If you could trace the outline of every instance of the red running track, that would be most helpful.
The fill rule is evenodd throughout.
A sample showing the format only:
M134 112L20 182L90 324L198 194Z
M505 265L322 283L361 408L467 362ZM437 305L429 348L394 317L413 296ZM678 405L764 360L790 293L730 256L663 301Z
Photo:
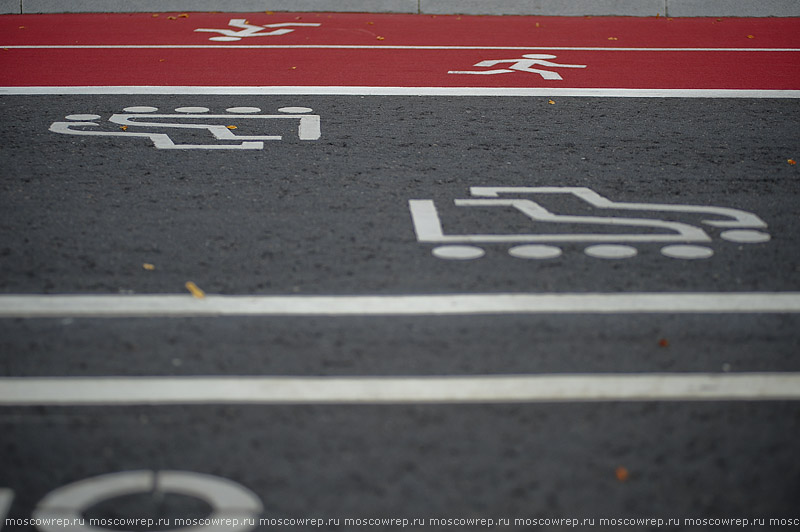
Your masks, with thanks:
M316 87L339 86L390 87L576 88L800 90L800 18L757 19L593 17L504 17L298 13L162 13L152 14L0 15L0 87L113 86L199 86Z

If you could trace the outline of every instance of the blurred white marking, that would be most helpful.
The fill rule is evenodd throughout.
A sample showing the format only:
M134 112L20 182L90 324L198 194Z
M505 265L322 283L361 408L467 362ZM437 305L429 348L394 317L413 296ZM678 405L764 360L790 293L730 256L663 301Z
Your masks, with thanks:
M577 314L670 313L800 313L800 292L778 292L676 293L663 292L659 293L514 293L478 294L324 296L243 296L207 295L202 300L188 295L0 295L0 318L109 318L255 316L366 316L512 314L572 313Z
M0 488L0 530L2 529L3 525L8 514L9 514L11 505L14 498L14 491L9 488Z
M178 404L316 404L471 403L505 403L615 401L800 400L800 373L682 374L575 374L385 377L46 377L0 378L0 406L53 405L155 405Z

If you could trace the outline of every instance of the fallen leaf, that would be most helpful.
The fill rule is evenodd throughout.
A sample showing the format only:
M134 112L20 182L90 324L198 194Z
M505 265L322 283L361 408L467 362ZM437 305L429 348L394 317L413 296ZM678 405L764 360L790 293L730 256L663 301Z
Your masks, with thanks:
M265 11L265 14L272 15L275 13L272 11Z
M124 131L127 131L128 127L129 126L123 125L119 127L121 128L120 129Z
M237 126L233 125L230 125L226 126L226 128L231 130L236 129L237 129Z
M658 345L661 347L667 347L669 346L669 342L667 339L663 338L658 341Z
M615 471L615 475L618 481L621 482L626 482L629 478L629 472L626 467L618 466Z
M192 296L196 298L201 299L205 297L205 293L192 281L185 282L186 289L190 292Z
M290 67L291 70L295 70L298 68L295 66Z
M171 20L175 20L178 18L174 16L168 16L168 19Z
M535 27L539 28L540 27L540 23L536 22L538 23L535 23Z
M159 17L159 14L152 14L152 17L155 18Z
M189 15L185 13L178 15L178 18L189 18Z
M749 39L753 39L756 37L753 35L747 35L747 38Z
M787 163L791 165L795 165L798 163L793 159L787 159Z
M550 99L548 100L548 104L554 105L557 103L554 100Z
M619 39L615 37L609 37L608 40L612 41L616 41Z
M146 270L151 271L155 270L155 266L153 264L149 263L143 263L142 267Z
M370 25L374 25L374 22L370 21L369 21L365 24Z
M381 36L377 36L376 39L379 40L385 40L385 37Z

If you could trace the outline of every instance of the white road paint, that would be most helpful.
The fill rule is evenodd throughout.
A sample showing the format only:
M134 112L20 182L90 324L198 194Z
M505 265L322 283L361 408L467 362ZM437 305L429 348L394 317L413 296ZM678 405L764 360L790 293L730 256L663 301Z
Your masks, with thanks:
M691 242L709 242L713 239L701 227L671 220L659 219L660 213L679 213L703 216L700 223L719 228L744 228L727 230L720 235L723 239L740 243L762 243L770 240L770 234L751 228L766 229L766 223L753 213L736 209L711 206L623 202L612 201L585 187L471 187L470 192L473 199L453 199L455 207L478 208L475 216L488 212L486 208L514 209L532 220L529 228L519 233L495 233L445 234L437 207L432 199L411 199L408 203L414 229L419 243L451 244L434 248L432 252L438 258L463 260L481 258L483 250L473 244L506 243L555 243L574 242L597 243L586 248L585 253L593 258L620 259L631 258L637 255L637 249L619 243L678 242L685 244L668 246L662 249L663 254L672 258L693 260L713 256L713 248L685 245ZM527 194L536 197L559 195L571 195L584 201L598 211L599 216L567 215L552 212L536 201L526 198L500 198L504 194ZM513 256L523 258L542 258L541 250L548 250L543 258L558 256L557 248L517 246L508 252ZM621 227L630 228L632 232L555 232L551 224L571 224L575 228L589 225L605 231ZM651 211L648 217L626 217L603 215L602 210L626 210ZM658 232L643 232L643 228L660 230ZM469 248L471 253L454 253Z
M226 29L198 28L193 31L198 32L204 32L219 33L221 36L210 37L209 40L214 41L229 42L238 41L243 38L254 37L275 36L282 35L293 32L294 28L287 27L318 27L322 24L316 23L281 23L269 24L262 26L249 24L246 19L230 19L229 26L240 29L236 30ZM272 31L263 32L268 28L279 28Z
M189 294L39 295L0 295L0 318L125 318L253 316L359 316L537 314L548 313L593 314L658 313L733 313L746 314L769 313L800 313L800 292L728 292L654 293L513 293L408 295L315 296L307 295L271 296L207 295L200 300Z
M463 87L388 87L360 86L68 86L29 86L25 87L0 87L0 96L5 95L257 95L261 96L274 95L387 96L454 96L543 97L610 97L653 98L755 98L792 99L800 98L800 90L703 89L631 89L609 88L563 88Z
M551 80L561 80L563 79L559 73L550 70L531 68L534 66L544 66L548 68L586 68L587 65L562 64L549 61L549 59L554 59L558 56L550 54L523 54L521 58L493 60L484 60L472 65L476 67L491 67L499 64L510 63L506 68L487 70L449 71L450 74L489 75L511 73L515 71L538 74L544 79Z
M0 488L0 529L1 531L4 523L5 523L5 519L9 513L12 502L14 498L14 491L9 488Z
M107 474L81 480L56 489L47 495L34 510L32 518L43 521L38 527L41 532L56 532L65 529L61 522L49 524L48 520L67 519L70 524L67 529L76 532L97 532L102 529L86 525L83 517L86 510L106 500L126 495L154 493L176 493L203 499L213 510L207 518L210 522L216 519L227 519L236 520L236 524L202 526L191 530L209 532L240 532L252 529L243 520L256 518L263 510L262 502L253 492L241 485L230 480L214 476L186 471L158 471L140 470Z
M244 119L275 120L298 119L298 136L300 140L317 140L321 137L320 126L320 116L308 114L313 110L305 107L284 107L278 110L284 114L274 115L253 114L250 107L245 108L246 114L206 114L211 110L206 107L179 107L174 110L180 114L153 114L159 109L151 106L131 106L124 109L127 113L115 113L110 116L109 122L122 126L123 131L83 129L99 127L99 123L82 121L100 119L98 114L70 114L65 117L69 122L53 122L48 130L55 133L88 136L105 136L150 139L157 149L177 150L198 149L206 150L253 149L263 149L265 141L283 140L281 135L236 135L231 130L232 124ZM218 140L242 140L241 144L176 144L166 133L126 131L130 128L165 128L205 130ZM188 119L216 119L222 122L217 124L184 122ZM164 119L179 122L163 122Z
M577 374L382 377L256 377L252 376L174 377L44 377L0 378L0 406L57 405L158 405L181 404L380 404L427 403L508 403L606 401L717 401L800 400L800 373L744 373L738 374L661 373L655 374Z

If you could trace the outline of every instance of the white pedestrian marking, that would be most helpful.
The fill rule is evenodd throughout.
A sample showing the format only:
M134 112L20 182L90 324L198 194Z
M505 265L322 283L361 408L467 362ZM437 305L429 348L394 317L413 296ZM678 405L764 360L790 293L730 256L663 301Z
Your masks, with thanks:
M157 405L180 404L285 404L336 403L340 404L437 403L511 403L597 401L715 401L800 400L800 373L678 373L628 374L567 374L387 377L224 377L44 377L0 378L0 406L62 405Z
M705 229L688 223L651 218L633 218L608 215L604 216L566 215L553 213L529 197L533 196L572 195L599 210L633 210L654 213L670 213L703 216L701 223L712 227L730 229L720 233L720 239L743 243L763 243L770 239L769 234L758 230L767 226L756 214L736 209L708 206L623 202L614 202L586 187L471 187L470 192L474 199L455 199L454 204L458 207L484 208L489 207L511 208L524 215L543 232L511 234L499 233L445 234L439 213L433 200L409 200L409 209L418 242L444 244L434 249L433 254L440 258L470 259L483 256L476 244L501 243L563 243L574 242L595 244L586 248L586 254L596 258L619 259L637 256L637 249L623 243L679 243L662 248L662 254L671 258L686 259L698 259L712 257L713 249L705 246L689 245L689 243L707 243L713 241ZM548 224L570 224L578 227L589 225L608 230L619 227L638 228L638 232L623 233L617 232L557 232L548 231ZM524 258L557 258L561 253L520 253L519 249L513 248L509 252L512 256ZM524 195L527 197L504 199L500 195ZM660 232L648 232L643 230L656 229ZM466 250L467 246L473 249L469 254Z
M149 138L157 149L211 149L218 150L241 149L263 149L265 141L283 140L281 135L237 135L231 130L237 127L232 122L255 119L269 120L278 119L298 119L298 139L308 141L318 140L321 136L319 115L309 114L313 109L302 107L285 107L278 110L281 114L270 115L256 114L261 109L236 107L227 109L230 114L206 114L210 110L205 107L180 107L175 109L177 114L156 114L157 108L149 106L133 106L124 108L124 113L115 113L108 118L109 122L120 126L119 130L114 131L90 129L100 127L99 123L85 121L101 119L100 115L90 114L72 114L65 117L68 122L54 122L49 128L51 132L73 135L142 138ZM176 144L166 133L144 132L139 128L164 128L206 130L216 139L224 141L239 140L241 144ZM220 122L216 124L185 122L193 119L206 121L213 120ZM163 121L178 119L181 122ZM237 113L241 108L246 111ZM127 131L132 128L140 130Z
M200 499L210 506L211 513L204 522L210 523L190 529L196 532L243 532L254 528L248 524L264 510L260 500L252 491L237 483L225 478L188 471L160 471L138 470L107 474L81 480L58 488L44 497L34 510L32 517L40 522L36 527L42 532L57 532L65 529L64 521L68 523L66 529L76 532L98 532L106 529L86 525L85 511L101 502L126 495L175 493ZM168 531L189 530L185 528L167 529L162 526L160 530ZM154 523L148 523L146 528L153 528Z
M550 68L586 68L586 65L561 64L548 61L550 59L555 59L557 56L550 54L524 54L522 58L514 59L488 60L481 61L475 64L476 67L490 67L505 63L511 63L507 68L490 70L472 71L448 71L449 74L467 74L488 75L510 73L517 71L522 72L538 74L544 79L549 80L562 80L561 75L550 70L531 68L534 66L544 66Z
M13 501L14 497L14 491L9 488L0 488L0 529L1 531L4 524L7 516L10 512L11 505Z
M630 89L608 88L541 88L497 87L442 87L340 86L20 86L16 87L0 87L0 95L208 95L288 95L297 96L320 95L371 96L455 96L533 97L652 98L713 98L764 99L800 99L800 90L701 89Z
M721 314L800 313L800 292L644 293L532 293L405 295L315 296L232 296L208 294L200 300L189 294L145 295L0 295L0 318L122 318L247 316L371 316L428 315L559 314L689 313L694 314L717 313Z
M255 37L276 36L287 34L293 32L295 27L318 27L322 24L316 23L278 23L263 25L255 25L251 24L245 19L230 19L229 26L236 28L240 28L238 30L224 29L198 28L193 31L198 32L208 32L221 34L220 36L210 37L209 40L223 42L232 42L241 40L243 38ZM268 28L278 28L271 31L264 31Z

